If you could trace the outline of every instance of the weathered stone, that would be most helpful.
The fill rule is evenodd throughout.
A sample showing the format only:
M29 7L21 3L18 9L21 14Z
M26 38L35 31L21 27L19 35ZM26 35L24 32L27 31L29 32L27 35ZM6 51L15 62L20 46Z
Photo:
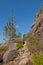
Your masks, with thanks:
M25 58L21 60L19 64L20 65L26 65L28 61L28 58Z
M31 31L32 32L36 32L40 26L41 27L43 24L43 13L41 14L40 15L36 20L34 26L32 24Z
M3 56L3 62L8 63L6 62L12 61L19 55L18 51L14 49L13 49L6 51L6 52Z
M36 37L40 39L41 43L43 43L43 11L41 14L40 13L38 18L36 18L35 22L32 26L30 32L31 32L33 37Z
M8 49L14 49L12 48L17 49L17 46L18 42L22 42L22 39L18 38L13 38L9 40L4 43L3 45L8 47Z

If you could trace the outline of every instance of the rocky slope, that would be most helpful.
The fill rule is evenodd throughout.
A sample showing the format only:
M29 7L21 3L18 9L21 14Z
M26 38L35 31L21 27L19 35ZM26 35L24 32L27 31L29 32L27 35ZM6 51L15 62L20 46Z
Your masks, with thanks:
M34 63L32 58L33 54L36 56L37 56L38 54L43 54L43 45L40 44L40 43L43 43L43 12L42 11L37 14L37 17L36 16L35 23L32 26L29 34L29 36L27 35L26 40L25 40L25 43L22 48L19 49L16 47L16 45L18 42L22 42L20 39L17 39L18 38L9 41L5 44L3 46L8 46L8 50L4 53L2 57L3 57L3 65L34 65ZM29 38L28 38L29 37Z
M42 12L37 15L39 15L36 19L34 24L32 25L31 30L32 35L38 38L40 38L41 43L43 43L43 12Z
M14 60L13 58L13 61L8 62L2 65L24 65L29 64L29 61L32 65L33 63L32 56L30 52L29 52L27 47L25 43L23 47L24 48L19 49L19 53L18 58L17 56Z

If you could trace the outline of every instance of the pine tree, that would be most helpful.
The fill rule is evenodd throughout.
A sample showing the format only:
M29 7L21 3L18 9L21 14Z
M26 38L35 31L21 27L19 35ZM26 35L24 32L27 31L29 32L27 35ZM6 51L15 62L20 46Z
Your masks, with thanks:
M17 38L21 38L21 33L19 31L17 36L19 37Z
M7 38L11 38L10 39L15 37L16 35L16 29L13 23L9 21L5 27L4 28L5 35Z
M10 39L16 37L16 30L14 17L12 14L12 18L9 20L8 21L5 27L4 28L4 34L7 39Z

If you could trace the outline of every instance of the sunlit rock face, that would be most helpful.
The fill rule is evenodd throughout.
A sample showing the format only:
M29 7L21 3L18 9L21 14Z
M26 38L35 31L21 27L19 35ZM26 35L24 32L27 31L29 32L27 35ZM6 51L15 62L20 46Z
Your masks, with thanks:
M18 38L13 38L11 39L4 43L6 44L3 45L8 46L8 49L13 49L11 48L16 49L17 49L17 46L18 42L22 42L22 39Z
M37 18L36 17L35 23L31 26L31 30L29 31L33 34L31 35L34 36L38 38L40 38L41 42L43 42L43 11L42 14L41 12Z
M10 61L13 61L19 54L18 50L13 49L9 49L11 50L6 51L4 55L3 56L3 62L6 63Z
M11 51L11 49L7 51L6 52L3 56L3 65L26 65L29 61L33 62L30 60L32 60L30 52L28 50L26 43L22 46L24 47L18 50L12 49ZM24 63L24 61L25 61L25 62Z

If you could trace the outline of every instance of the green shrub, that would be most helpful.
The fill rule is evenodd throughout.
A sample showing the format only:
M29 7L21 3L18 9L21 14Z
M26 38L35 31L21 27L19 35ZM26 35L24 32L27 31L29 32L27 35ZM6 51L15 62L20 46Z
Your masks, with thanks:
M30 38L30 42L35 43L39 43L39 38Z
M33 57L34 65L43 65L43 54L35 56L33 54Z
M18 42L17 47L18 49L23 47L23 44L20 42Z
M37 38L31 38L30 42L33 44L31 44L33 48L35 46L37 48L41 48L42 46L42 44L41 44L39 39Z
M5 51L9 48L7 46L0 46L0 51Z
M41 44L39 39L37 38L31 38L29 43L27 43L27 48L30 50L28 51L35 52L42 50L43 47L42 44Z

